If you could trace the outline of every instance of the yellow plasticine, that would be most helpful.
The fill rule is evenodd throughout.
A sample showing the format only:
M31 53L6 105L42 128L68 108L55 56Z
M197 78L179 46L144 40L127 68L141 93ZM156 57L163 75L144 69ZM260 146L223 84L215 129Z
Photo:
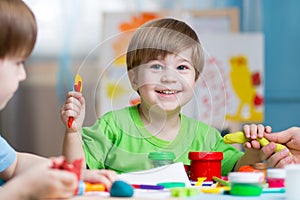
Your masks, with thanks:
M242 144L248 141L249 141L245 136L243 132L236 132L234 133L226 134L223 139L224 141L224 143L229 144L237 143Z
M229 133L231 134L226 134L223 139L224 143L229 144L237 143L242 144L248 141L250 141L250 139L247 139L244 134L244 133L240 131L241 132ZM257 138L256 140L259 142L261 146L265 146L270 143L269 142L266 138L262 137L264 138ZM281 151L282 150L287 147L281 144L277 143L276 144L276 148L275 152Z

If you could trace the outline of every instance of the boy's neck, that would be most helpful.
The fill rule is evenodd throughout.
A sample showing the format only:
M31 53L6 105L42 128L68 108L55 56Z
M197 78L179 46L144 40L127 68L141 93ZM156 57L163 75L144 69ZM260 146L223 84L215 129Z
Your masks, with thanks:
M180 128L180 112L167 113L165 112L160 112L156 110L148 110L144 109L140 106L138 107L139 113L144 124L148 131L155 136L161 139L171 141L176 138Z

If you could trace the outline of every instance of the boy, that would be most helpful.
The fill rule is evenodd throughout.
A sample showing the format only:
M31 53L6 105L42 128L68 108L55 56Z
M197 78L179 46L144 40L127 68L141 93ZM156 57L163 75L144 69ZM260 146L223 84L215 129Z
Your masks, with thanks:
M0 199L12 199L17 200L51 198L65 198L73 196L78 183L77 178L73 173L61 170L52 169L52 162L54 162L59 165L64 161L62 157L53 159L53 161L32 154L16 152L0 134L0 179L7 181L0 189ZM36 21L34 15L22 0L0 0L0 81L1 85L0 96L0 110L2 110L13 96L20 82L26 79L26 74L24 68L24 61L30 54L36 41L37 29ZM85 170L82 175L85 180L93 182L97 182L102 181L109 190L111 183L115 177L115 173L111 171L89 171Z
M99 118L93 126L82 128L85 111L85 102L83 96L76 92L69 92L66 101L61 110L61 118L66 127L69 116L73 116L75 121L70 128L66 128L64 143L63 154L70 160L80 157L85 157L88 167L94 169L101 169L105 168L112 169L118 172L130 172L151 168L148 159L148 153L158 151L172 151L175 155L175 162L182 162L189 165L188 152L193 151L221 151L225 154L222 163L222 174L226 175L235 168L239 170L240 166L260 162L258 155L259 151L251 149L244 154L233 147L224 143L220 134L217 130L201 122L181 114L181 108L191 100L196 84L204 65L204 54L196 33L184 22L169 18L150 21L137 29L130 42L126 57L129 78L133 89L137 91L141 99L141 104L106 113L103 117Z

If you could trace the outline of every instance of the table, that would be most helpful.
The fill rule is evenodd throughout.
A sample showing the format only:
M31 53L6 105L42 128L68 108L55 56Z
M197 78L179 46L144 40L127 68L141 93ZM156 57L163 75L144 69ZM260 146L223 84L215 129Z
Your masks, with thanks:
M257 197L245 197L228 195L208 194L201 193L197 196L191 197L179 198L171 197L168 195L155 194L150 192L149 195L142 195L138 194L133 197L129 198L123 198L109 197L107 194L106 196L102 195L98 195L92 196L93 195L77 196L70 199L73 200L100 200L104 199L115 200L121 200L119 199L126 200L133 200L158 199L172 200L181 199L198 200L196 199L203 200L254 200L285 200L285 194L279 194L273 193L267 194L263 194Z

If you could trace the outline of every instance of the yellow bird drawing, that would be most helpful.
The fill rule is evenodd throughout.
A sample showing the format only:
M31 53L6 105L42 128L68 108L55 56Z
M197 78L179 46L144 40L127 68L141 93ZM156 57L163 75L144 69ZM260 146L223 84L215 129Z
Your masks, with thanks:
M226 118L236 121L262 121L263 115L261 111L257 112L254 105L258 98L255 86L254 86L251 72L248 65L247 57L242 55L241 56L231 57L230 62L231 70L229 75L230 77L232 87L235 93L240 100L237 111L235 115L227 115ZM243 109L247 106L249 112L249 116L243 116Z

